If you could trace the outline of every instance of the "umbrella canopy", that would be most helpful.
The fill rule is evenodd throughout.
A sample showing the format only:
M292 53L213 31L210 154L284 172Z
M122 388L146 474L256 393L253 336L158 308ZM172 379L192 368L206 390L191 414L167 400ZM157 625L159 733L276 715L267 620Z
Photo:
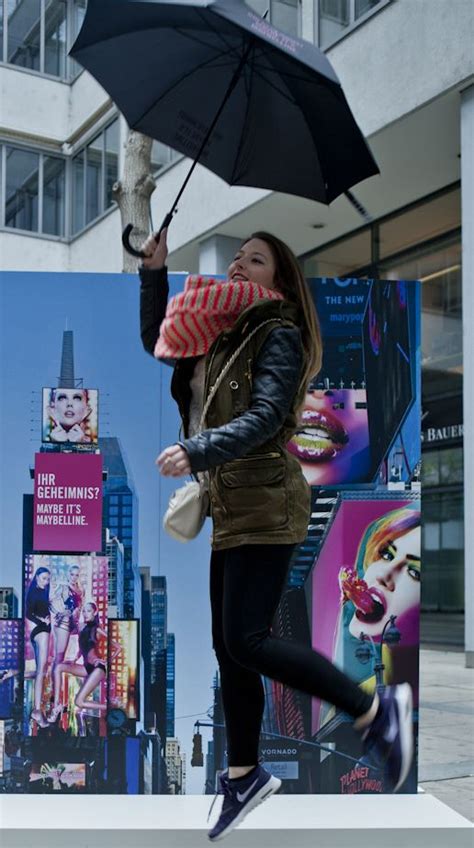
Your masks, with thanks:
M350 110L336 74L324 54L310 43L284 34L258 16L241 0L197 0L193 3L150 0L89 0L84 23L70 54L93 75L117 105L131 127L199 161L231 185L244 185L279 191L328 203L357 183L379 171Z

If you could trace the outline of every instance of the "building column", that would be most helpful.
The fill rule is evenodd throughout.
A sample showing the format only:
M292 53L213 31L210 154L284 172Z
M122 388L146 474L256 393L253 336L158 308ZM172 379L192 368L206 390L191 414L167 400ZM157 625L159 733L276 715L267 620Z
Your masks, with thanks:
M199 243L199 273L205 275L220 274L225 275L228 267L241 245L242 240L222 235L214 235Z
M465 655L467 667L474 668L474 564L471 559L474 548L474 453L471 449L474 438L474 155L474 86L470 86L461 92L461 184L462 206L462 312L463 334L463 408L464 430L464 533L465 569Z

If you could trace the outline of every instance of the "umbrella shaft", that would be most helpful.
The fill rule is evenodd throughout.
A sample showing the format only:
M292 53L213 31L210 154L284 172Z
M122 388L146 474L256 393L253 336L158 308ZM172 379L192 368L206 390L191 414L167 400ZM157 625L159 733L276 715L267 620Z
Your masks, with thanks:
M180 199L195 168L199 161L212 133L214 130L222 112L236 85L241 74L243 68L253 47L253 42L250 42L240 60L239 64L236 69L230 82L221 104L209 128L198 152L193 162L185 180L174 202L169 214L173 214Z

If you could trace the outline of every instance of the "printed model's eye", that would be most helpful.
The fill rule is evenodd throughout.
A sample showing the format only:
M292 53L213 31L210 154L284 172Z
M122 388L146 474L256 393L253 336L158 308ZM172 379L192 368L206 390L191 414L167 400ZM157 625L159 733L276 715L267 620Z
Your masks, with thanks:
M407 571L410 577L417 582L420 582L420 568L411 564L408 564L407 569Z
M82 399L83 399L81 394L75 394L73 397L74 400L78 401L82 401Z
M395 551L392 545L387 545L380 549L379 554L380 558L386 561L392 561L395 557Z
M63 393L56 395L56 399L59 401L65 400L66 399L66 395Z

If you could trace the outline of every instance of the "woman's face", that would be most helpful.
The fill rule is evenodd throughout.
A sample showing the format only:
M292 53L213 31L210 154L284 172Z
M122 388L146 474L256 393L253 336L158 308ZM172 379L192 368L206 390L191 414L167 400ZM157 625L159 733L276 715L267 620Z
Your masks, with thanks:
M354 637L359 637L361 632L373 637L380 635L391 615L397 616L396 625L402 636L402 642L410 641L410 633L404 633L404 622L406 628L413 624L409 615L410 611L418 608L420 600L420 527L415 527L392 542L388 541L379 551L379 559L368 566L364 578L374 602L374 609L368 614L356 611L349 625L349 631Z
M68 428L80 423L86 416L88 412L88 406L85 392L81 390L71 389L58 389L54 395L54 400L51 406L53 412L53 416L58 423Z
M46 586L48 586L50 582L50 573L48 572L42 572L41 574L37 575L36 580L38 587L42 589L46 588Z
M79 578L79 569L75 568L69 572L69 584L73 586L77 586Z
M88 622L93 620L95 616L96 612L95 608L90 604L86 604L84 610L84 619Z
M276 264L271 249L267 243L261 239L254 238L243 244L236 254L228 269L227 275L229 281L251 281L264 287L270 289L276 289L275 281L276 269Z

